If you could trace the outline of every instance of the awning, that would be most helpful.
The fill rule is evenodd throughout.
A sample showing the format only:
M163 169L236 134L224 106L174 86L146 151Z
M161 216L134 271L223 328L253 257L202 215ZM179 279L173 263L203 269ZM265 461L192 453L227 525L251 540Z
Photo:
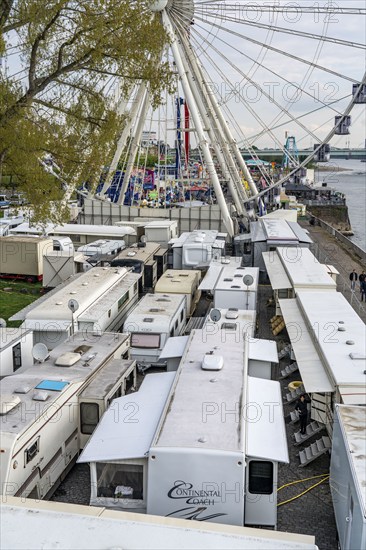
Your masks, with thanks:
M176 337L169 337L160 355L159 360L164 360L172 358L182 357L187 343L190 336L178 336Z
M223 267L222 265L211 265L208 270L205 276L200 284L198 288L198 290L205 291L209 291L214 289Z
M334 392L334 386L329 379L318 352L316 349L308 329L305 323L300 310L295 299L280 299L279 301L281 310L291 342L306 393L321 392Z
M249 360L266 361L273 363L277 363L279 362L277 349L277 345L275 341L264 339L249 339L249 345L248 356Z
M281 462L288 463L289 459L285 425L283 412L281 388L279 382L248 376L248 381L247 404L243 412L247 421L247 440L246 452L247 456L268 460L273 460Z
M342 385L338 388L343 403L347 405L361 405L366 406L366 387L354 386L348 386Z
M292 285L288 277L280 259L276 251L272 251L268 252L263 252L262 254L266 268L271 284L273 290L286 289L291 289Z
M148 374L145 378L139 391L114 400L110 407L103 416L99 424L89 440L78 460L79 463L121 460L140 458L147 456L171 387L175 377L175 372Z

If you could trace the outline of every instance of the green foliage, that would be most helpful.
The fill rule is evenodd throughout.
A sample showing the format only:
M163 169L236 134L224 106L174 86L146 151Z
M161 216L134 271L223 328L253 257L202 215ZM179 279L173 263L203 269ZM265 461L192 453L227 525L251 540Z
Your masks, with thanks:
M60 223L68 218L66 202L62 200L66 186L59 180L67 181L70 196L75 187L86 181L92 187L98 183L101 168L110 161L115 143L123 127L123 118L117 115L111 96L117 80L122 94L127 94L137 81L145 80L149 85L153 106L159 104L162 90L172 88L173 79L168 65L159 62L167 37L158 15L152 15L145 0L31 0L3 0L0 14L1 48L10 54L10 39L19 46L19 58L25 70L23 80L11 79L0 73L0 174L12 175L18 182L18 191L23 192L35 209L35 221L49 219ZM39 160L44 159L60 175L60 180L45 171ZM50 208L50 201L57 201L58 208Z

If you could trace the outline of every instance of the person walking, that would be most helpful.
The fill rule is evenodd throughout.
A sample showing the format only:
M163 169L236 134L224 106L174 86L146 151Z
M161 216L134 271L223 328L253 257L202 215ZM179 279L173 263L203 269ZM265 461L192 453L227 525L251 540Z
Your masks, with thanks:
M360 284L361 297L361 301L366 301L366 279L363 279L363 280Z
M351 282L351 290L353 291L355 290L355 286L358 279L358 276L354 268L353 271L350 273L349 278Z
M364 295L363 288L363 283L365 283L366 281L366 274L364 270L363 270L361 274L360 274L358 278L360 286L361 300L362 302L363 300L363 293Z
M295 407L295 410L299 413L300 425L300 433L303 435L307 434L306 433L307 419L308 415L307 402L305 398L305 394L301 395Z

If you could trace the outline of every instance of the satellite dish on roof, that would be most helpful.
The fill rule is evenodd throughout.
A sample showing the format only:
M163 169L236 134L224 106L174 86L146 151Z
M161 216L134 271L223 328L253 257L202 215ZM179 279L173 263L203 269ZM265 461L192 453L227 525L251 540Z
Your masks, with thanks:
M5 320L6 319L0 318L0 328L6 328L7 324Z
M210 318L213 322L218 322L221 318L221 312L217 309L212 309L209 314Z
M47 346L43 343L40 342L35 344L32 349L32 355L35 360L42 363L43 362L49 357L49 352Z
M145 235L142 235L140 238L140 242L142 243L146 243L148 239L147 238Z
M249 274L248 274L243 277L243 281L246 286L250 286L252 285L254 280L252 276Z
M78 301L74 299L70 299L68 302L68 307L71 311L73 313L79 309L79 305Z

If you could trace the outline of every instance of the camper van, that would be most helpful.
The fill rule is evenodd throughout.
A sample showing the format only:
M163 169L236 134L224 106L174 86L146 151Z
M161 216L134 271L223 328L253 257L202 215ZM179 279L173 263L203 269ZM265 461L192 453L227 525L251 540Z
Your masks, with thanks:
M89 462L91 470L91 504L157 515L235 525L257 525L277 527L277 480L278 462L289 462L279 382L247 376L248 364L247 338L229 347L212 334L204 345L202 330L193 330L177 372L168 372L161 375L147 375L146 379L155 376L172 376L172 379L161 379L160 386L147 389L146 380L140 390L134 394L134 407L131 411L136 424L123 421L128 401L126 397L116 400L104 416L78 461ZM167 393L167 385L172 386Z
M47 350L39 346L34 348L32 355L42 363L21 369L16 373L3 379L1 386L1 433L0 474L1 494L35 498L46 498L52 493L61 476L71 467L80 449L79 402L80 395L103 369L108 368L108 362L114 359L120 361L128 354L130 335L111 333L86 338L80 332L52 351L47 359Z
M221 257L225 252L225 244L226 234L213 230L193 230L195 231L182 233L179 238L170 240L173 251L173 269L194 269L200 264L207 264L215 257Z
M186 308L186 296L178 294L158 294L146 294L134 309L128 316L123 327L123 331L131 334L131 342L130 357L136 360L140 369L144 371L151 366L164 365L158 362L160 355L165 344L169 337L181 335L186 324L187 315Z
M153 290L157 280L157 264L153 257L160 248L159 243L147 242L133 245L125 249L116 256L111 262L111 267L125 267L131 269L135 273L141 273L141 277L139 289L140 293L146 290Z
M155 287L155 293L164 294L182 294L186 295L187 301L187 317L189 317L193 314L201 295L199 288L198 290L201 272L196 270L168 269L159 279Z

